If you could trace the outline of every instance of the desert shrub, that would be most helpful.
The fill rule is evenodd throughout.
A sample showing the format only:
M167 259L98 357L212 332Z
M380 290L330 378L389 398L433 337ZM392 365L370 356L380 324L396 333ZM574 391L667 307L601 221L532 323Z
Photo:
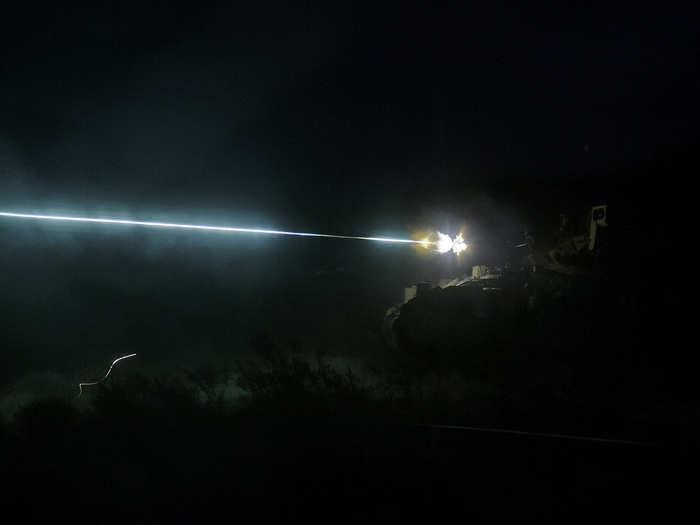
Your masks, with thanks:
M72 404L67 400L59 397L48 397L36 399L21 407L15 414L13 421L14 429L24 435L42 437L53 440L71 430L79 421L79 414Z
M173 375L165 375L161 377L151 377L137 373L127 375L122 379L105 384L98 384L92 402L93 412L97 414L103 414L108 417L131 417L128 415L140 415L158 419L162 419L175 414L185 415L196 412L199 405L197 388L188 384L180 377Z
M236 365L236 383L245 393L244 406L249 409L256 407L269 410L273 413L292 414L306 413L311 414L327 415L351 412L368 405L370 391L349 368L342 374L325 361L322 354L317 352L313 361L274 343L270 338L262 337L253 342L258 360L239 361Z
M185 369L184 372L187 379L203 394L204 399L199 398L205 403L210 405L219 406L223 403L225 389L232 377L231 372L225 368L219 367L212 363L208 363L195 369Z

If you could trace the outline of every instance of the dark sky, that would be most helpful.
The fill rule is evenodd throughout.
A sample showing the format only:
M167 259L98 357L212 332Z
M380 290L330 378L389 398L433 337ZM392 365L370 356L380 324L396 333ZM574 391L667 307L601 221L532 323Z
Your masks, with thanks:
M38 177L85 185L101 194L124 190L126 198L153 189L180 194L183 187L209 187L209 179L246 185L261 193L273 184L286 192L290 187L335 192L358 183L425 184L433 172L452 171L479 177L501 174L569 174L611 172L684 147L696 140L695 128L698 54L698 7L579 7L528 9L485 7L446 9L334 7L300 10L264 3L226 9L173 8L171 3L128 9L115 2L112 6L77 10L59 7L5 12L2 24L2 88L0 137L37 167Z
M506 8L487 1L461 8L361 7L355 3L302 9L262 2L215 9L165 2L130 9L115 1L86 9L22 5L4 9L0 22L0 209L11 211L38 211L198 222L347 234L407 235L420 224L450 229L464 220L487 222L498 235L512 235L521 225L518 214L481 192L464 199L464 190L500 178L611 176L636 170L694 148L698 142L698 7L694 3L640 7L559 3L538 7ZM130 348L145 338L163 347L199 344L214 327L245 339L252 326L281 323L313 325L314 316L347 301L371 320L382 314L369 298L390 304L406 281L448 266L393 248L311 240L230 239L224 236L30 224L3 220L2 288L7 355L51 356L41 366L58 366L58 355L70 346L75 361L89 360L87 347Z

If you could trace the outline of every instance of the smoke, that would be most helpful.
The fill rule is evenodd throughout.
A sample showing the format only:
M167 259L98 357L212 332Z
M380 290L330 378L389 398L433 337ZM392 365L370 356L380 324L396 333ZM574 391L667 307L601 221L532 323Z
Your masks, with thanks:
M18 410L36 400L51 397L57 397L65 399L69 399L71 395L75 396L75 384L72 384L68 376L49 370L38 370L29 373L16 380L3 389L0 395L0 415L6 420L11 420Z
M148 41L137 54L107 48L116 55L95 58L91 39L61 53L44 69L38 66L29 76L7 76L4 103L28 89L59 77L63 84L28 94L3 123L0 140L0 209L11 211L39 210L43 213L201 224L223 224L357 235L404 237L411 233L407 218L418 223L421 208L401 208L402 194L422 195L420 184L408 183L403 167L411 162L401 157L387 164L383 148L405 151L404 147L346 136L345 115L330 115L329 107L355 108L344 101L345 89L326 95L305 89L339 71L324 69L355 37L352 25L323 24L318 30L290 34L286 22L279 38L252 39L244 30L238 42L221 45L235 34L228 18L204 14L200 35L164 45ZM327 341L330 346L367 345L366 319L376 323L408 282L431 276L434 267L449 272L452 259L439 261L401 246L356 246L344 241L312 239L267 239L210 233L146 231L137 227L108 228L95 224L0 223L4 257L0 257L0 322L5 380L13 380L31 370L49 369L66 374L87 362L102 362L126 349L139 353L145 362L185 362L195 354L235 355L246 351L249 333L262 329ZM423 217L419 225L456 235L461 220L476 226L475 216L456 206L448 209L436 198L431 204L448 218ZM314 277L328 267L348 268L342 275ZM447 184L440 191L444 197L458 186ZM235 28L247 25L235 10ZM472 230L465 231L465 240L471 243ZM356 131L368 122L354 122Z

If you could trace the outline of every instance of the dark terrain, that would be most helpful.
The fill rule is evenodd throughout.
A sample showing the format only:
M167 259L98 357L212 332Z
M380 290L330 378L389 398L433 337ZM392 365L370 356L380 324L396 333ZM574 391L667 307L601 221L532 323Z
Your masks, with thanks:
M656 186L654 176L635 180L599 181L608 189L547 185L522 187L516 196L540 211L530 217L544 237L559 202L568 202L572 208L606 201L611 207L605 257L593 276L570 281L561 294L554 275L536 275L553 293L542 293L535 311L510 307L482 320L452 306L457 288L434 291L432 299L406 306L413 331L427 323L422 338L405 339L398 349L354 349L370 366L367 374L329 365L329 354L259 332L251 338L252 359L241 358L231 367L214 362L179 375L148 376L126 366L104 383L87 391L81 405L68 398L38 399L24 407L2 426L3 503L21 503L30 517L52 519L59 514L102 521L196 520L215 514L225 519L354 523L425 521L459 515L475 521L588 522L682 515L692 500L686 478L694 472L697 455L697 395L688 347L678 344L686 329L677 276L662 273L686 233L678 200ZM634 441L626 443L424 426L451 425ZM222 384L235 384L242 394L234 400L223 399ZM104 502L109 511L89 508Z

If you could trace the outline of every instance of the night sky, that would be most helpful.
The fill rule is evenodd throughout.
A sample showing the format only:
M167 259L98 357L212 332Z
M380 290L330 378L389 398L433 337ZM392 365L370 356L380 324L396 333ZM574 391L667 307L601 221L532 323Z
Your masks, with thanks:
M409 236L418 229L436 228L455 233L465 221L484 249L462 263L418 253L411 248L350 241L261 237L212 233L150 231L138 228L47 224L7 219L1 220L0 288L2 292L3 382L33 371L71 372L74 368L103 362L121 351L139 351L145 364L189 362L203 356L239 355L255 332L269 330L281 339L305 337L343 353L372 340L386 308L401 297L402 287L418 279L452 275L498 252L494 246L513 241L528 223L527 202L515 208L488 190L495 181L512 180L515 189L549 180L555 183L642 175L650 167L695 150L698 142L698 8L694 6L574 7L508 8L486 3L464 8L362 7L353 4L306 10L258 2L218 10L164 3L130 9L117 2L79 10L23 4L3 10L0 27L0 210L275 228L336 234Z

